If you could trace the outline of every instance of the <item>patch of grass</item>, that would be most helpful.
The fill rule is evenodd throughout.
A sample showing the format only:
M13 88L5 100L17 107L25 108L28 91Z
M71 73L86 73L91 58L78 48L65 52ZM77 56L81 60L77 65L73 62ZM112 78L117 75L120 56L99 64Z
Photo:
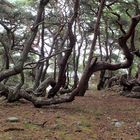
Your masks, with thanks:
M80 119L79 117L75 127L76 131L80 131L88 134L92 134L93 133L93 129L90 121L85 117L80 117Z
M7 134L8 133L4 134L1 134L0 137L1 140L11 140L12 139L12 135L11 137L9 133Z
M60 112L59 114L58 111L55 115L57 119L61 118Z
M58 137L62 140L71 140L71 137L68 136L65 131L61 131L57 132Z
M104 114L102 110L94 108L92 109L88 109L78 108L77 106L76 110L77 112L81 112L82 114L85 113L83 114L93 115L91 114L96 115L94 116L98 118L96 119L100 119L100 117Z
M95 109L95 108L91 109L87 108L84 108L80 106L76 106L74 109L76 113L83 114L93 114Z
M94 113L96 119L100 120L100 118L103 114L104 113L100 110L96 110Z
M83 121L79 124L79 126L86 127L90 128L91 126L90 122L89 122L85 120Z
M30 123L25 123L24 126L26 129L32 129L32 130L37 128L37 125Z
M61 119L57 119L55 123L51 128L51 130L59 130L63 131L66 126L65 125Z
M140 140L140 136L139 138L135 138L134 140Z

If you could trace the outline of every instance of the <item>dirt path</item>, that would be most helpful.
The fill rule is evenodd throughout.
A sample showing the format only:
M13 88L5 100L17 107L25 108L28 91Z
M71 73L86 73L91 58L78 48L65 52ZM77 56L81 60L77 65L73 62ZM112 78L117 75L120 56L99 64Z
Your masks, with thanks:
M136 99L121 97L115 94L111 94L107 90L105 93L101 92L96 92L88 91L85 97L77 97L75 101L71 103L46 107L40 109L36 108L30 103L25 101L21 103L18 102L10 104L3 101L0 102L0 140L140 140L140 100ZM19 122L13 123L6 121L8 117L12 117L13 116L19 118Z

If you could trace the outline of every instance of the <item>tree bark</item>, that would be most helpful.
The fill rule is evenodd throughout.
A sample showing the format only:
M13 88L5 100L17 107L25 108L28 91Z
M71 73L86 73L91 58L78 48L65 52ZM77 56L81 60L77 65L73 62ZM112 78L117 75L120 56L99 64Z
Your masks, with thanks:
M66 77L65 72L66 72L65 69L66 71L67 62L71 54L76 42L76 39L73 33L72 28L74 22L78 15L79 5L79 0L76 0L75 2L74 9L74 13L72 17L68 23L68 34L69 40L70 42L68 47L69 49L70 50L66 52L64 57L62 59L60 63L60 67L58 77L57 83L56 83L55 87L50 90L48 94L48 98L54 97L61 87L64 81L65 75Z

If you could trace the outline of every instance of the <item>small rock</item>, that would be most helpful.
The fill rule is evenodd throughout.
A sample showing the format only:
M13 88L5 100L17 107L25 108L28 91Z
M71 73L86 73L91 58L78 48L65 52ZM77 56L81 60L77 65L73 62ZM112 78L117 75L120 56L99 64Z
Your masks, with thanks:
M41 115L42 114L45 113L43 111L39 111Z
M10 117L6 120L9 122L19 122L19 119L16 117Z
M140 122L137 122L136 125L136 127L140 128Z
M106 118L109 120L112 118L108 117Z
M123 124L123 122L115 122L114 126L115 124L115 127L121 127Z

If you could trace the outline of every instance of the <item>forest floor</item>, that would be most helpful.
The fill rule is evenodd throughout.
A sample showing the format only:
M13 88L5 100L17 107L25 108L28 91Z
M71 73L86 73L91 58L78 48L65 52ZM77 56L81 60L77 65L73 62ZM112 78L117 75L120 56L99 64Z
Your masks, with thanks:
M31 103L26 101L11 103L7 103L4 101L0 101L0 140L140 140L140 100L136 99L128 98L117 95L114 91L87 91L85 97L76 97L75 101L66 104L56 105L40 108L35 108ZM7 121L7 117L16 117L20 120L17 122L12 123Z

